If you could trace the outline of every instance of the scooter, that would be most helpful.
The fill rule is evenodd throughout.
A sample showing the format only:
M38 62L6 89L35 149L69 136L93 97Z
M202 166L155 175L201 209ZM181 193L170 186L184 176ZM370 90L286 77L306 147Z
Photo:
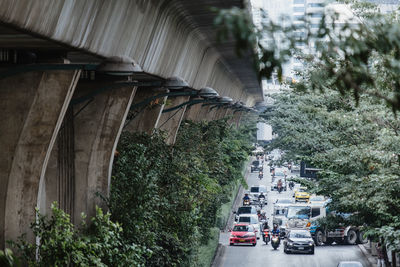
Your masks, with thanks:
M243 199L243 206L249 206L250 204L250 200L249 199L245 199L244 201Z
M260 171L259 174L259 179L261 180L263 177L263 172Z
M274 234L271 239L271 244L275 251L278 248L280 244L280 239L279 235L275 234Z
M277 188L279 193L281 193L283 189L282 186L281 186Z
M267 246L268 244L269 243L271 238L270 239L269 229L264 229L263 232L263 240L266 244Z

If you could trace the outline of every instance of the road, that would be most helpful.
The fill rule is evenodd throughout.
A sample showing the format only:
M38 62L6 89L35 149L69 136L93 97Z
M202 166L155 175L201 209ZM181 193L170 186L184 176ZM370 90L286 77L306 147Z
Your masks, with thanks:
M315 255L290 254L288 255L283 252L283 248L281 245L275 252L269 243L268 246L259 239L256 246L229 246L229 232L221 232L220 241L223 247L219 256L216 260L218 267L236 267L250 266L254 267L258 266L279 267L297 267L301 266L310 267L336 267L340 261L346 261L353 260L360 261L366 267L368 266L367 261L360 250L357 246L339 245L323 246L315 247ZM267 163L264 166L264 178L260 181L258 177L258 172L250 173L247 181L249 186L256 184L261 184L265 185L270 189L271 178ZM288 198L292 197L292 191L289 190L280 194L276 191L268 192L268 204L265 208L267 216L271 215L273 208L273 203L278 198ZM234 223L230 221L230 226ZM270 217L270 226L272 225Z

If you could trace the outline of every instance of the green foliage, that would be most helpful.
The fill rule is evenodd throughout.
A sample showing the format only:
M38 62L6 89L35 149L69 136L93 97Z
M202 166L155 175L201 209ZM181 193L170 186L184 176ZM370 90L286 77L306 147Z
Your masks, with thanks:
M3 250L0 250L0 266L7 267L13 267L20 266L19 263L18 259L15 257L10 249L6 248L3 252Z
M400 208L400 183L399 176L400 172L399 155L400 150L399 133L400 121L377 100L366 97L360 98L359 105L355 106L338 93L330 91L309 93L291 92L274 96L276 105L265 112L262 116L269 121L278 136L270 145L269 149L280 148L286 152L284 156L287 161L301 159L309 162L314 166L322 169L317 180L311 182L303 179L302 183L311 188L313 192L332 197L331 210L353 214L349 219L353 225L363 225L369 236L378 236L385 237L387 243L394 246L397 241L392 241L393 235L382 229L393 229L396 233L400 228L399 220Z
M113 221L118 221L123 227L123 235L126 240L136 244L140 244L150 252L145 258L146 266L192 266L199 263L198 259L199 247L208 243L213 234L211 230L215 226L218 212L222 204L228 202L232 187L238 181L244 181L241 172L243 164L247 159L251 148L250 144L255 128L238 130L231 128L225 120L197 123L189 121L182 122L176 142L172 147L164 143L164 137L162 133L156 133L152 135L123 133L117 148L119 156L115 157L110 196L108 203L112 216Z
M110 213L104 214L100 208L96 208L96 216L91 219L92 223L89 229L84 223L81 231L77 230L71 222L68 214L57 208L57 203L52 203L52 214L51 218L41 215L37 210L37 220L31 226L35 237L41 241L39 243L28 243L23 235L17 242L10 242L13 246L17 248L21 256L21 260L31 266L125 266L138 266L142 265L142 258L143 251L134 245L126 243L121 237L122 228L117 223L113 223L110 219Z

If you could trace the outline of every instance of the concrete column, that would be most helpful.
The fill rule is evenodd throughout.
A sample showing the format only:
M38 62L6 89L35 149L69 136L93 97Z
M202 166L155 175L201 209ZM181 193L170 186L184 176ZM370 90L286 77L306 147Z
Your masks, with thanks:
M72 106L73 116L65 118L64 123L71 126L69 132L72 132L72 141L64 142L61 134L58 138L59 146L52 151L51 160L53 164L48 167L46 174L44 201L41 208L48 210L52 201L58 200L61 208L70 213L73 223L80 223L80 215L83 211L89 218L95 215L95 205L105 208L104 203L96 194L96 192L108 197L112 165L114 154L128 111L136 90L135 86L126 86L110 89L116 82L101 79L97 81L81 81L78 85L73 99L93 93L97 90L102 89L100 94L94 94L92 98L83 103ZM50 183L54 176L58 183ZM68 166L69 172L62 171ZM72 163L66 159L73 157ZM66 148L62 150L62 142Z
M28 239L33 240L33 234L29 229L30 224L35 220L35 209L37 202L40 178L44 176L48 160L62 122L75 88L80 72L75 70L52 70L50 71L41 71L29 72L19 75L6 78L0 80L0 165L0 224L0 247L5 247L5 240L16 240L21 234L26 233Z
M158 124L160 119L162 111L166 101L167 97L158 98L145 105L134 108L135 105L145 100L160 94L168 92L166 89L152 89L144 87L139 87L132 102L132 106L127 119L126 127L123 129L132 132L145 132L151 135Z
M162 113L156 128L166 132L167 135L166 140L166 144L175 144L176 136L185 113L186 105L179 109L166 113ZM189 101L190 96L180 96L168 98L164 110L170 108L177 106L185 102Z
M215 120L219 120L220 119L225 118L226 115L228 111L229 110L221 106L220 107L216 107L216 112L213 119Z

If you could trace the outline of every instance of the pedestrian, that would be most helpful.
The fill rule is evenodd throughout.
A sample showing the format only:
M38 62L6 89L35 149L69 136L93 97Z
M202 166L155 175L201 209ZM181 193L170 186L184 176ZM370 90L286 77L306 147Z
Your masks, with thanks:
M382 245L379 241L376 245L377 255L378 256L377 263L377 267L385 267L384 257L383 248L382 250Z

